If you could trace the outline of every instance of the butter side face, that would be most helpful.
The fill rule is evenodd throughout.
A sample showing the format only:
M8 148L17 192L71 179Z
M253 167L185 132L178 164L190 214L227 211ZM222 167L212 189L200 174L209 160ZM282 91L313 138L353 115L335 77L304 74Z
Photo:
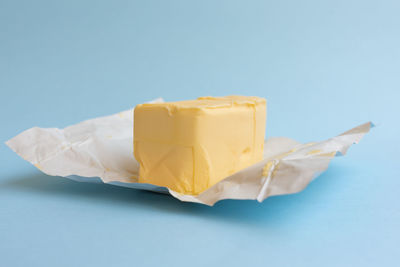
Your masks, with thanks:
M196 195L228 176L263 159L263 150L266 120L266 100L258 97L228 96L226 97L203 97L196 100L151 104L143 104L136 106L134 114L134 154L140 165L139 182L146 183L167 187L180 193Z

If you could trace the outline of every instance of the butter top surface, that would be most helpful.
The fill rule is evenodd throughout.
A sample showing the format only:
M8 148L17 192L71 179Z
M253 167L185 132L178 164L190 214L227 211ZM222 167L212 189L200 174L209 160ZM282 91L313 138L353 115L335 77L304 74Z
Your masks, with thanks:
M138 108L152 108L156 107L171 108L196 109L204 109L211 108L209 109L218 108L229 108L235 105L250 105L265 104L267 99L263 98L254 96L243 96L231 95L233 96L215 97L209 97L211 96L204 97L200 97L195 100L188 100L171 102L157 103L150 103L140 104L135 107Z

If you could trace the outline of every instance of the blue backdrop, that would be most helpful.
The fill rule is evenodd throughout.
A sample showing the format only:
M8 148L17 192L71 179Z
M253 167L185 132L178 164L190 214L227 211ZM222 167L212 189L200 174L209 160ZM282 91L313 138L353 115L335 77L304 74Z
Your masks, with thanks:
M0 150L0 266L224 266L378 266L398 265L400 209L399 133L400 61L400 5L398 1L311 1L42 1L16 1L0 0L0 141L5 141L29 127L64 127L88 118L116 113L157 97L163 97L168 101L190 99L200 96L237 94L262 96L268 99L267 136L288 136L303 142L322 140L370 120L378 126L357 145L351 148L347 156L335 159L328 171L299 194L269 198L265 202L225 200L212 207L180 202L168 196L105 185L85 184L45 175L20 158L2 143Z

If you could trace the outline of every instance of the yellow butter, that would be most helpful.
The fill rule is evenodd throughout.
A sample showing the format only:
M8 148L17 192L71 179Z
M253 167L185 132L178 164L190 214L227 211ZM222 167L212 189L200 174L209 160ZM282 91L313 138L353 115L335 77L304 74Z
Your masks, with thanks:
M201 97L196 100L136 105L134 113L134 154L140 165L139 182L146 183L167 187L180 193L196 195L228 176L263 159L263 150L266 120L266 99L258 97L228 96L226 97Z

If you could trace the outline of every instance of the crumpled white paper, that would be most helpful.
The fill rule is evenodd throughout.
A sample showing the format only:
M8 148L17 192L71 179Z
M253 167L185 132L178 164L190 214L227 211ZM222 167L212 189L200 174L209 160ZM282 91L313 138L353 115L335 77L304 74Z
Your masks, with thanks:
M79 181L88 182L103 182L125 187L168 193L182 201L194 202L211 205L222 199L256 199L260 202L269 196L296 193L302 190L315 178L327 169L330 161L334 156L343 155L353 143L358 143L374 124L370 122L363 124L335 137L319 142L302 144L285 137L276 137L268 139L265 143L263 160L226 178L198 195L185 195L166 188L148 184L138 183L138 178L139 165L133 155L133 109L109 116L91 119L63 129L34 127L25 131L5 143L12 149L12 150L46 174L54 176L60 176ZM158 99L153 102L163 101Z

